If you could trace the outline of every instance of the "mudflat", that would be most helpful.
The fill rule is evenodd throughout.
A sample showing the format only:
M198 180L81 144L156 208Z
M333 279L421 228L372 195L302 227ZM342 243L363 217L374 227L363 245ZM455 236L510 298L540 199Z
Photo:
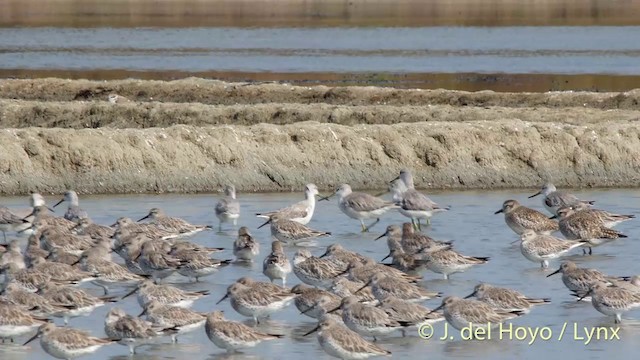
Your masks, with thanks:
M419 188L508 188L537 187L546 179L565 187L637 186L640 180L640 91L606 93L574 92L524 93L473 92L365 87L294 86L281 83L232 83L194 78L171 81L127 80L105 81L49 79L0 80L0 194L23 194L34 191L58 193L69 187L83 193L211 192L232 181L240 191L297 191L309 181L326 190L346 182L358 189L383 189L401 167L413 168ZM117 94L127 99L109 103L108 94Z

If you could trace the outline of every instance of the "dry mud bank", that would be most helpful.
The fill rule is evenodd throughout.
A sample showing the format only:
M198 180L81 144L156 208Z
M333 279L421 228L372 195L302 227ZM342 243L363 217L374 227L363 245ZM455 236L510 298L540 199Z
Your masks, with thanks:
M0 154L0 192L8 194L20 194L32 191L58 192L71 187L82 193L184 192L217 191L222 184L231 181L242 191L280 191L297 190L306 182L314 182L326 190L346 181L359 189L382 188L401 166L414 169L420 186L436 188L475 188L536 187L546 178L567 186L638 186L640 165L640 129L634 123L583 126L542 123L484 121L463 123L441 122L386 125L364 125L350 126L315 123L302 123L290 125L273 125L198 127L180 125L164 129L1 129L0 140L3 150Z
M234 84L198 79L167 82L133 80L101 82L78 80L0 80L0 194L22 194L34 191L58 193L69 187L83 193L194 192L218 191L223 184L233 182L240 191L297 191L308 181L326 190L346 182L359 189L382 189L401 167L413 168L419 188L485 188L536 187L548 179L562 186L637 186L640 181L640 90L623 93L511 93L403 90L371 87L358 88L298 87L279 84ZM133 103L111 104L105 100L111 91L132 98Z

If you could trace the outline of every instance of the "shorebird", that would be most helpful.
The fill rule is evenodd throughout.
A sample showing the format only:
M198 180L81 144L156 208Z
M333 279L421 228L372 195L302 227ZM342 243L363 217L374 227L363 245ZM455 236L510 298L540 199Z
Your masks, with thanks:
M122 297L124 299L137 292L137 301L141 308L146 308L150 302L155 301L161 304L182 307L189 307L197 300L198 300L210 294L208 290L196 291L186 291L167 284L158 285L149 280L143 280L137 287Z
M91 219L87 217L88 218L80 218L76 226L71 229L71 232L77 235L82 235L89 236L95 240L106 238L110 239L114 235L115 231L112 227L110 227L94 223L93 223Z
M562 281L567 288L574 293L580 296L582 296L589 291L592 285L597 282L612 283L612 281L619 280L619 278L608 276L601 272L595 269L585 268L579 268L573 261L564 261L559 268L559 269L545 276L549 277L559 273L562 273Z
M215 213L219 221L219 231L222 231L222 223L231 222L233 223L233 227L237 225L237 221L240 215L240 206L239 202L236 198L236 191L235 186L231 185L227 185L224 190L225 194L224 198L220 199L215 208Z
M337 266L331 259L323 259L312 256L308 250L304 249L300 249L295 254L293 260L293 272L303 283L317 287L324 288L331 286L335 278L344 272L344 268Z
M550 219L542 213L536 210L524 206L515 200L506 200L503 204L501 209L495 212L495 214L504 213L504 218L506 223L516 234L521 235L527 230L532 230L537 233L544 234L550 234L559 230L559 223Z
M93 353L105 345L116 343L116 340L94 337L83 331L66 327L61 329L52 323L47 323L40 326L37 333L22 345L26 345L39 337L42 349L48 354L58 359L71 359Z
M592 213L584 211L576 211L569 207L563 207L557 210L557 216L560 220L559 225L561 233L569 240L584 240L589 242L585 246L589 247L589 255L592 255L592 248L612 241L619 238L626 238L627 235L615 230L606 227L602 221L597 216ZM586 253L585 248L582 253Z
M601 313L608 316L615 316L614 322L617 324L622 322L622 313L640 307L640 294L617 286L608 286L608 284L601 282L595 282L594 281L585 295L578 299L579 302L586 297L591 295L591 301L594 308Z
M248 228L243 226L238 231L238 236L234 242L233 247L233 253L238 261L247 261L251 262L259 254L260 246L259 244L251 234Z
M181 261L185 261L186 263L180 266L177 271L179 274L188 278L192 281L198 282L201 277L209 276L219 271L220 267L225 267L231 263L231 259L222 260L210 258L206 253L195 252L191 252L191 254L188 258L183 257L179 258Z
M79 199L76 191L69 190L64 193L63 198L52 207L55 208L62 203L66 201L69 203L68 209L64 215L64 218L70 221L76 222L80 219L89 217L86 211L79 207Z
M465 299L473 297L488 304L495 310L504 312L521 311L525 313L529 312L532 306L537 305L550 303L551 300L547 298L531 298L526 296L515 290L511 289L494 286L486 283L481 283L476 285L473 292L469 295L465 297Z
M24 227L24 224L29 222L28 221L18 216L12 212L6 207L2 206L0 209L0 231L2 231L5 245L7 242L6 231L15 231L20 227Z
M12 263L16 264L19 269L26 269L26 264L21 250L20 243L16 240L12 240L8 245L5 252L2 255L0 259L0 267Z
M402 181L407 189L402 194L399 211L401 214L411 219L411 222L416 229L421 230L421 224L420 220L424 219L428 225L432 216L437 213L448 211L451 207L443 207L434 202L428 197L416 190L414 186L413 177L411 171L407 169L402 169L398 177L394 180L398 179Z
M424 249L428 248L432 251L451 249L453 245L453 241L438 241L422 233L416 233L412 224L407 222L408 223L403 223L402 230L401 245L403 250L410 255L415 255Z
M387 238L387 244L390 251L396 249L398 244L399 245L402 239L402 230L400 226L396 225L389 225L386 230L383 234L374 239L374 242L386 236Z
M53 279L49 273L36 270L31 268L21 269L14 263L10 263L0 268L0 274L5 273L5 285L11 282L15 283L24 289L31 292L35 292L44 285L54 282L59 284L70 283Z
M274 313L283 309L291 303L297 295L283 288L279 289L271 289L263 287L245 285L239 282L237 282L229 286L226 293L216 304L218 304L229 297L232 308L240 314L244 316L253 318L255 323L258 324L260 320Z
M453 250L447 249L431 251L422 251L420 254L422 255L423 259L427 261L426 266L429 270L443 275L444 279L448 279L451 274L463 272L473 266L484 264L489 261L490 257L475 257L463 255Z
M373 275L370 281L368 282L358 290L355 292L357 293L364 288L370 286L373 294L380 302L388 296L393 296L409 302L415 302L417 303L437 297L441 297L442 293L427 290L414 284L402 281L397 278L389 276L386 274L381 272Z
M263 341L274 340L283 337L282 335L262 333L241 323L224 319L224 315L222 311L214 311L206 315L205 331L209 339L218 347L226 350L229 352L236 352L237 350L254 347Z
M291 220L299 223L303 225L307 225L313 216L316 204L316 197L318 194L318 189L316 185L312 184L307 184L304 189L305 195L305 199L299 202L284 208L274 211L263 213L257 213L256 216L261 218L270 219L277 215L281 219ZM261 227L267 224L265 222Z
M329 314L338 310L342 310L342 317L343 321L348 328L363 336L372 336L376 342L376 337L389 334L397 330L402 330L407 327L414 325L413 323L397 320L391 316L381 308L369 305L361 304L356 296L350 296L342 299L340 306L328 311Z
M362 287L366 284L364 282L356 281L352 281L344 277L337 277L331 286L328 290L333 293L342 298L350 296L356 296L361 303L370 304L374 304L378 302L375 296L373 295L371 287Z
M542 268L547 268L549 264L549 260L559 258L573 249L582 246L586 246L589 244L587 240L564 240L548 235L541 235L536 233L532 230L526 230L521 235L520 250L524 257L530 261L540 263Z
M392 258L392 263L383 265L391 266L396 269L409 274L416 274L426 268L427 260L422 259L418 258L414 255L410 255L404 252L402 248L398 243L397 247L390 251L390 253L384 258L380 261L383 261L390 257Z
M272 241L272 252L263 260L263 274L269 278L271 282L276 279L282 280L282 287L286 286L286 276L292 272L292 266L283 249L283 243L278 240Z
M81 289L68 286L59 286L52 283L47 283L39 290L40 294L58 305L66 307L69 310L57 315L64 319L64 324L67 325L70 318L83 316L87 316L93 312L96 308L103 306L109 302L116 302L115 297L96 297L88 293Z
M291 292L298 295L294 301L296 308L303 314L313 318L318 319L326 312L340 305L342 298L336 294L302 284L298 284L291 289Z
M188 237L207 229L211 229L211 226L205 225L193 225L182 219L168 216L159 208L152 208L146 216L138 220L138 222L149 219L151 224L158 225L169 231L179 234L179 237Z
M105 259L101 257L84 254L79 260L83 269L88 272L95 274L96 279L92 280L92 284L101 287L106 295L109 293L109 287L114 286L137 286L141 281L145 280L145 278L131 272L123 266L114 262Z
M64 263L56 262L48 262L42 257L33 259L31 263L32 266L32 270L48 274L53 279L60 281L76 283L81 283L98 279L94 273L88 272Z
M132 260L137 261L141 268L145 273L150 275L155 282L158 282L170 276L187 263L186 261L174 257L168 254L170 250L170 245L162 241L148 241L143 243L138 257ZM166 248L158 248L158 246L165 246L169 248L169 251L163 251L168 249Z
M342 359L365 359L374 356L388 356L392 353L364 339L357 333L334 320L328 315L326 315L319 321L318 326L302 336L307 336L318 331L318 341L325 352L334 357Z
M488 304L479 300L469 299L464 299L453 296L449 296L443 299L442 304L432 311L443 309L444 316L448 323L458 330L465 328L471 327L475 329L480 328L493 328L498 326L505 321L515 318L524 314L522 311L499 311L494 309Z
M380 221L380 217L389 210L400 208L395 203L386 201L378 197L373 196L369 194L360 192L353 192L351 188L348 184L341 184L331 197L336 194L339 198L338 206L340 210L349 217L353 219L359 220L361 224L362 232L367 232L373 226ZM365 226L364 219L376 218L375 222L368 226Z
M45 318L53 316L61 317L62 313L69 309L54 303L49 299L42 296L36 293L28 291L23 288L15 282L11 282L6 285L0 298L0 303L4 302L18 306L36 316Z
M18 225L13 229L18 236L28 236L33 235L34 231L32 227L32 223L35 219L33 212L34 207L39 206L46 206L46 202L44 198L41 194L37 193L32 193L29 197L30 208L24 209L12 209L11 212L25 221L22 225Z
M635 215L625 215L612 213L604 210L596 209L592 208L587 204L580 202L575 205L571 207L577 212L584 211L599 219L606 227L611 228L621 223L635 218Z
M328 246L324 254L319 257L322 258L326 258L334 261L335 265L342 268L344 270L348 266L349 262L354 259L363 263L367 262L371 259L354 251L347 250L341 245L336 243Z
M107 314L105 319L104 328L105 333L110 339L118 341L120 345L128 346L130 354L135 354L137 347L144 345L155 343L158 337L176 334L178 329L172 328L167 329L155 326L150 322L141 319L127 314L121 309L117 307L113 307Z
M402 202L404 192L408 190L408 189L404 182L399 178L399 177L389 182L388 187L388 191L377 194L376 197L379 197L389 192L392 194L392 201L397 204Z
M178 330L170 335L173 343L177 342L177 336L194 331L204 325L206 321L206 315L202 313L196 312L187 308L162 304L153 299L144 309L140 316L146 315L147 320L154 324L155 326L168 329L174 329Z
M293 245L300 245L309 243L313 243L315 239L320 237L331 236L331 232L325 232L312 229L298 222L280 217L280 215L273 215L270 219L259 227L259 228L269 223L272 237L283 242L283 243Z
M422 305L404 300L393 296L388 296L380 301L378 307L383 310L393 318L409 323L415 324L419 329L422 325L431 324L445 320L443 314L440 312L434 312L430 309Z
M353 281L359 281L365 283L369 282L372 277L377 273L384 273L389 276L395 277L395 278L409 282L415 282L423 278L419 275L410 275L403 272L370 259L363 263L356 259L352 259L347 268L342 274L348 274L348 278Z
M20 336L31 332L48 321L37 318L20 306L7 303L0 302L0 338L4 342L6 338L13 342L15 337Z
M553 215L557 215L557 210L562 207L572 206L578 203L583 203L589 205L593 205L595 201L586 201L578 199L576 196L565 192L557 191L555 186L551 183L545 183L540 191L528 197L531 198L535 197L539 195L543 195L542 202L543 206Z

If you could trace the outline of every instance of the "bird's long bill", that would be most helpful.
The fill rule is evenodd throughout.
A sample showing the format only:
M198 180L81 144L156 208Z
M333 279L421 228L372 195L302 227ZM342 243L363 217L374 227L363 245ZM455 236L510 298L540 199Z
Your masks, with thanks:
M348 273L350 269L348 267L346 270L338 274L333 278L335 278L339 277Z
M24 343L23 342L23 346L27 345L28 344L37 338L40 334L40 332L37 332L37 333Z
M144 308L142 312L137 316L140 317L146 314L147 312L147 308Z
M301 315L304 314L305 314L310 311L314 309L315 308L315 304L314 306L309 307L305 310L300 313Z
M64 202L64 198L63 198L54 205L53 204L53 208L55 208L59 205Z
M149 214L144 217L136 221L139 222L147 219L151 216Z
M319 199L317 200L320 201L329 201L329 199L335 195L335 192L327 196L322 196L318 194Z
M538 191L538 192L528 197L528 198L532 198L537 196L541 194L541 191Z
M323 258L329 255L329 250L328 250L323 254L318 258Z
M444 307L444 303L442 304L436 308L432 310L432 311L427 314L428 315L429 315L443 308Z
M369 286L370 286L371 282L371 280L368 282L363 286L356 291L355 291L354 295L355 294L359 292Z
M583 299L589 296L593 293L593 291L591 288L590 290L586 292L583 296L582 296L576 301L579 302L583 300Z
M475 290L474 292L464 297L464 299L467 299L475 296L476 294Z
M138 256L136 256L131 260L134 262L136 262L140 257L142 253L142 251L141 251L136 255Z
M259 229L267 225L268 223L269 225L272 221L272 220L270 217L269 220L268 220L259 226L258 229Z
M342 307L339 306L335 308L328 311L327 310L327 314L333 313L337 311Z
M375 241L380 239L388 235L388 232L386 232L384 233L373 240Z
M21 220L26 221L27 219L35 214L35 209Z
M390 256L391 258L391 253L390 253L387 255L382 259L381 260L380 262L382 262L389 258Z
M399 175L397 176L393 179L390 181L388 182L391 183L392 182L400 179L400 176Z
M121 298L122 299L124 299L130 296L135 293L138 289L138 287L135 287L135 288Z
M494 213L494 214L498 214L503 213L503 211L505 210L501 209L495 212Z
M559 268L559 269L547 275L546 277L549 277L559 273L561 270L561 268Z
M304 334L303 337L306 336L307 336L319 330L320 326L319 324L318 326L317 326L310 331Z
M220 303L229 297L229 296L230 295L228 291L216 304L216 305Z
M32 230L34 228L33 226L29 226L29 227L16 231L16 233L22 233L28 230ZM28 222L28 221L24 219L21 221L27 222Z
M549 219L556 219L559 217L556 215L552 215L554 216L549 217Z

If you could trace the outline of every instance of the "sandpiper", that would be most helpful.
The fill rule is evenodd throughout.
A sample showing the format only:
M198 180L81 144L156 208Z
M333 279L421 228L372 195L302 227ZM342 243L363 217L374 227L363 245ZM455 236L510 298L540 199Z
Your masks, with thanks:
M498 326L505 321L515 318L524 314L524 312L518 311L507 312L494 310L489 304L478 300L470 299L464 299L453 296L444 297L442 304L432 311L443 309L444 316L448 323L452 325L455 329L459 330L470 327L475 328L493 328Z
M531 198L535 197L539 195L543 195L542 202L543 206L553 215L557 215L557 210L562 207L568 206L572 206L578 203L583 203L589 205L593 205L595 201L586 201L578 199L577 197L571 194L565 192L557 191L556 188L553 184L548 182L544 184L540 191L528 197Z
M515 200L506 200L503 204L501 209L495 212L495 214L504 213L504 218L506 223L516 234L521 235L526 230L532 230L537 233L544 234L550 234L559 230L559 224L542 213L536 210L524 206Z
M14 337L20 336L31 332L48 321L42 319L36 318L26 310L20 306L7 303L0 302L0 338L3 342L8 338L12 343Z
M57 315L64 319L64 324L67 325L70 318L83 316L87 316L93 312L96 308L103 306L109 302L116 302L115 297L96 297L79 288L67 286L59 286L52 283L46 283L40 290L41 295L49 299L55 304L66 307L69 310Z
M79 206L79 199L76 191L69 190L64 193L63 198L57 203L52 207L55 208L62 203L66 201L69 203L68 209L64 215L64 218L70 221L76 222L80 219L85 218L89 218L88 213Z
M430 309L422 305L404 300L393 296L388 296L380 301L379 307L392 317L401 321L415 324L418 328L425 324L431 324L445 320L442 312L434 312Z
M549 277L559 273L562 273L562 280L565 286L571 291L580 296L582 296L589 291L592 285L597 282L609 283L613 280L617 280L619 278L608 276L601 272L595 269L583 268L579 268L573 261L565 261L560 265L559 269L547 275Z
M344 272L344 268L337 266L331 259L323 259L312 256L308 250L304 249L300 249L295 254L293 260L293 272L303 283L322 288L326 288L332 285L334 279Z
M256 240L250 233L248 228L243 226L238 231L238 236L234 242L233 247L233 253L237 260L238 261L247 261L251 262L259 254L260 246Z
M380 221L380 217L389 210L400 208L395 203L386 201L382 199L366 193L358 192L353 192L351 188L348 184L341 184L333 195L338 195L339 199L338 205L340 210L349 217L353 219L359 220L361 224L362 232L367 232L373 226ZM377 220L372 224L365 227L364 220L374 218Z
M522 233L521 237L520 248L521 252L525 258L531 261L540 263L542 268L547 268L550 260L558 258L575 248L588 245L588 241L584 240L564 240L548 235L543 235L535 233L533 230L527 230Z
M19 306L25 310L30 311L33 315L46 318L47 317L56 315L57 317L61 317L63 312L67 311L68 309L60 305L54 303L49 299L42 296L36 293L32 292L26 290L16 283L10 282L5 286L2 297L0 295L0 302L4 302Z
M295 306L301 313L313 318L318 319L320 318L322 314L339 306L342 298L336 294L302 284L298 284L291 289L291 293L298 294L294 301ZM328 299L325 301L322 299Z
M107 314L105 319L104 328L105 333L110 339L118 341L120 345L128 346L130 354L135 354L138 346L155 343L158 337L177 333L177 328L171 328L168 329L155 326L150 322L127 314L121 309L117 307L113 307Z
M328 246L324 254L319 257L333 260L336 265L343 268L343 271L347 267L350 261L354 259L363 263L368 261L372 259L356 252L345 249L342 245L336 243Z
M373 275L370 281L365 284L361 289L371 285L373 295L380 301L389 296L397 297L410 302L422 302L436 297L440 297L442 293L427 290L414 284L402 281L396 278L381 272Z
M151 219L150 223L161 226L166 230L180 234L179 237L188 237L207 229L211 229L211 226L205 225L193 225L180 218L167 216L160 208L152 208L146 216L138 220L138 222L148 219Z
M577 212L584 211L589 213L599 219L606 227L611 228L623 222L628 221L635 218L635 215L627 215L612 213L604 210L598 209L593 208L587 204L583 203L577 203L571 207Z
M187 263L186 261L174 257L168 254L170 250L170 246L168 246L169 250L165 252L166 249L158 248L158 246L166 246L169 244L165 244L161 241L148 241L142 244L141 250L137 258L132 260L137 261L143 271L151 276L154 281L158 282L170 276Z
M451 249L453 245L453 241L438 241L422 233L416 233L412 224L407 222L408 223L403 223L402 230L401 245L403 250L408 254L413 255L421 251L426 248L428 248L432 251L437 251L443 249Z
M188 292L167 284L157 285L150 280L143 280L137 287L122 297L123 299L137 292L137 300L140 307L145 308L152 301L156 301L161 304L182 307L190 307L195 301L208 295L209 291L207 290Z
M263 274L269 278L272 282L276 279L282 280L282 287L286 286L286 276L292 272L292 266L283 249L283 243L278 240L272 241L272 252L263 260Z
M399 176L395 179L400 179L405 185L407 189L402 194L402 198L399 203L400 205L399 212L410 219L415 228L419 230L421 229L421 219L423 219L429 224L432 216L437 213L448 211L451 207L443 207L434 202L428 197L416 190L414 186L413 177L411 171L407 169L401 169Z
M415 282L423 278L419 275L410 275L386 265L380 264L371 259L363 263L354 258L349 264L347 268L344 272L344 274L348 274L348 278L353 281L359 281L365 283L369 282L372 276L373 276L377 273L381 272L405 281L411 282Z
M426 267L432 271L443 275L444 279L448 279L451 274L462 272L476 265L486 264L490 258L488 257L476 257L463 255L451 249L442 249L444 250L430 251L423 251L420 253L427 262Z
M64 359L68 360L95 352L103 346L117 342L117 340L99 338L94 337L83 331L66 327L61 329L52 323L47 323L40 326L37 333L22 345L27 345L40 336L40 343L43 350L50 355L58 359Z
M341 309L342 311L342 318L346 326L357 333L363 336L372 336L376 342L376 337L389 334L394 331L402 329L416 324L398 320L391 316L381 308L369 305L361 304L356 296L350 296L343 299L339 307L332 309L327 313L331 313Z
M244 316L253 318L255 323L258 324L260 320L276 312L281 310L290 304L297 295L292 293L284 288L280 290L272 290L263 287L249 286L237 282L229 286L226 293L216 304L218 304L229 297L233 309Z
M188 278L192 281L192 279L198 282L200 278L212 275L217 272L221 268L231 264L231 259L222 260L210 258L206 254L195 252L187 259L183 258L179 260L186 261L186 263L180 266L177 271L179 274Z
M90 237L95 240L106 238L111 238L114 234L114 228L94 223L90 218L80 218L78 221L76 226L71 229L71 232L77 235L85 235Z
M20 243L16 240L12 240L8 245L5 252L2 255L0 259L0 267L12 263L16 264L18 269L26 269L26 264L21 250Z
M602 221L597 216L590 212L582 211L577 212L570 207L563 207L557 210L557 216L560 220L559 225L561 233L569 240L585 240L589 242L585 246L589 247L589 255L592 255L592 248L612 241L619 238L626 238L627 235L615 230L606 227ZM582 253L586 253L585 248Z
M96 275L96 279L91 283L102 288L106 296L109 292L109 286L136 286L145 279L145 278L131 272L123 266L114 262L106 260L103 258L95 256L88 256L85 254L79 260L83 269Z
M274 340L283 337L282 335L262 333L241 323L224 319L224 315L222 311L216 311L209 313L206 317L205 330L208 338L218 347L226 350L229 352L234 352L241 349L250 348L254 347L263 341Z
M304 335L305 336L318 331L318 340L321 346L326 353L334 357L342 359L365 359L374 356L390 356L391 352L384 349L364 339L360 335L334 320L329 315L325 315L319 322L318 326L313 329Z
M299 202L284 208L274 211L262 213L257 213L256 216L261 218L270 219L276 215L280 218L294 221L306 226L310 221L314 213L316 202L315 196L318 195L318 189L316 185L312 184L307 184L304 189L305 195L305 199Z
M390 253L384 258L380 261L383 261L390 257L392 258L392 264L385 264L408 274L417 274L424 269L426 269L427 260L416 258L415 255L410 255L404 252L404 251L398 242L398 247L390 251Z
M64 263L54 262L49 262L42 258L34 258L31 263L33 270L48 274L53 279L66 282L80 283L95 280L97 279L96 274L88 272Z
M378 302L375 296L373 295L371 287L364 287L365 283L358 281L352 281L344 277L337 277L331 286L328 290L333 293L342 298L355 295L361 303L370 304L374 304Z
M615 316L615 323L622 323L622 313L640 307L640 293L635 292L616 286L610 286L603 282L595 281L590 287L586 294L577 300L580 301L587 296L591 296L591 301L594 308L601 313L608 316Z
M220 199L215 208L215 214L219 221L219 231L222 231L222 224L228 222L232 222L234 227L237 225L237 221L240 216L240 206L239 202L236 198L236 191L235 186L231 185L226 185L224 190L225 196L224 198Z
M139 316L146 315L147 320L151 322L156 326L168 329L175 329L178 330L170 335L173 343L177 342L177 336L194 331L203 326L206 320L206 315L202 313L196 312L187 308L162 304L155 300L151 300L147 305Z
M532 306L537 305L550 303L551 300L547 298L531 298L524 295L517 291L512 289L494 286L487 283L481 283L476 285L473 292L469 295L465 297L465 299L473 297L490 305L495 310L504 312L521 311L525 313L529 312Z
M0 231L2 231L5 245L7 242L6 231L16 231L17 227L24 226L23 224L28 223L28 221L16 215L7 208L3 206L4 207L0 207Z
M316 238L330 236L331 232L318 231L300 223L289 219L280 218L280 215L273 215L269 220L262 225L270 224L270 228L272 237L283 242L284 244L294 245L313 244Z

